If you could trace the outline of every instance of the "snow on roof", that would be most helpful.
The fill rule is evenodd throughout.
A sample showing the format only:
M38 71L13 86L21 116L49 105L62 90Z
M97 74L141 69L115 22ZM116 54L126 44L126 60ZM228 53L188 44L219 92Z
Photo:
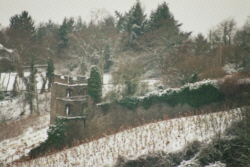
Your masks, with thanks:
M56 82L53 83L55 84L65 86L71 87L80 86L87 86L87 83L79 84L67 84Z

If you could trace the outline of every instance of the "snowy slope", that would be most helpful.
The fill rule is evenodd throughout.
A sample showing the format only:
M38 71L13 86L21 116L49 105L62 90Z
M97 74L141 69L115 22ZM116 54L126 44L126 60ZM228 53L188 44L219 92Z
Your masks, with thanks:
M9 139L0 142L0 165L2 161L2 163L6 163L14 161L18 159L23 156L27 156L28 152L33 148L37 146L42 142L46 140L47 136L47 131L49 124L49 114L44 114L46 115L41 116L37 122L37 125L34 127L29 127L25 133L16 137Z
M25 84L24 83L22 79L18 77L17 73L15 72L11 72L9 73L0 73L0 90L5 91L11 91L13 90L13 86L15 81L16 76L17 78L17 90L21 91L26 90ZM38 72L36 75L37 88L39 91L42 87L43 81L43 79L41 79L46 77L46 73L45 71L43 72ZM28 77L30 74L30 72L24 72L24 77ZM48 84L46 84L45 89L48 89Z
M193 116L162 121L145 125L143 126L131 129L112 135L75 147L63 151L58 153L23 163L11 164L13 166L61 166L59 167L68 166L99 166L97 167L106 166L113 166L119 155L130 158L136 158L144 154L160 151L170 152L179 150L183 148L185 144L194 140L204 141L208 142L216 133L221 132L230 125L230 123L240 117L240 109L236 109L228 112L223 112L204 115Z
M21 112L24 112L24 115L29 115L30 113L29 106L26 101L26 104L24 95L20 95L12 99L7 99L0 101L0 123L3 122L13 120L19 119ZM38 104L39 108L39 112L42 113L50 111L50 100L51 96L49 92L45 92L47 93L39 94L38 95L39 102ZM36 100L34 100L34 107L37 108L37 105Z

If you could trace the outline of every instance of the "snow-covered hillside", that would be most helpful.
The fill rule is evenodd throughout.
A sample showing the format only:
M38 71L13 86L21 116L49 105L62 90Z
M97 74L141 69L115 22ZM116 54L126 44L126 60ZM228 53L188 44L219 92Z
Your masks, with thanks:
M195 140L209 142L214 135L224 130L235 120L240 119L240 109L236 109L228 112L223 112L179 118L152 123L140 127L134 128L87 143L63 151L52 155L21 163L14 163L10 166L84 166L99 166L97 167L106 166L113 166L117 160L119 156L135 159L141 155L159 151L170 152L176 151L183 148L188 142ZM16 154L12 154L13 158ZM11 160L6 161L10 162Z
M28 123L31 124L35 124L35 125L27 127L22 127L25 129L25 133L22 134L16 137L8 139L5 140L0 142L0 165L1 167L1 163L7 164L6 163L14 161L21 158L23 156L27 156L27 155L31 149L37 146L47 138L47 130L49 126L49 114L47 113L48 114L44 114L38 119L32 120ZM14 129L9 129L10 131ZM1 135L5 135L3 134L1 133ZM32 122L35 121L35 123Z
M22 91L26 90L26 87L23 81L18 75L16 72L12 72L8 73L0 73L0 90L5 91L12 91L15 81L16 78L17 85L17 89L18 91ZM43 78L47 77L46 76L46 72L44 71L40 71L36 74L37 90L40 90L42 88L43 82ZM30 72L24 72L24 77L28 77L30 74ZM45 89L47 89L48 88L48 84L46 84Z
M25 102L25 98L22 94L18 96L17 97L0 101L0 123L3 122L7 121L14 120L18 119L20 117L21 113L24 115L29 115L30 113L29 105ZM39 94L38 95L38 99L39 103L36 103L36 99L34 99L34 106L37 110L37 104L38 106L39 112L42 113L49 112L50 110L50 99L51 97L50 92L45 92L47 93Z

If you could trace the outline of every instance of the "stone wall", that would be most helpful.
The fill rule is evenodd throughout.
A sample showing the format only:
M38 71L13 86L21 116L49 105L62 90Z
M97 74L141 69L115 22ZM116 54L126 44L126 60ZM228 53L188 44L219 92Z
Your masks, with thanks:
M73 85L66 85L68 84L63 85L58 83L54 83L53 88L54 90L55 88L55 96L60 98L67 97L67 90L70 90L71 91L71 95L72 97L75 96L82 96L87 94L87 85L81 85L77 86L77 84Z
M56 74L53 75L54 81L55 82L57 82L67 84L76 84L87 83L87 80L85 76L75 76L77 77L64 76Z

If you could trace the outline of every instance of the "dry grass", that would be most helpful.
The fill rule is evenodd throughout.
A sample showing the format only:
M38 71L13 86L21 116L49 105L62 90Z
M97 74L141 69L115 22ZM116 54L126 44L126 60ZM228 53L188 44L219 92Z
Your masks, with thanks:
M18 120L16 120L9 122L1 123L0 126L0 142L4 140L16 137L20 135L21 135L26 132L28 128L33 127L35 128L34 131L39 130L43 128L48 125L46 125L44 124L45 120L41 119L41 115L30 115L25 118L22 118Z
M206 141L211 139L212 135L211 134L221 135L222 131L230 125L234 121L241 118L241 110L236 110L229 112L222 112L210 114L206 114L206 111L194 112L184 116L180 114L180 119L170 119L165 115L165 121L153 124L142 124L138 123L139 128L132 128L124 127L126 131L122 128L119 130L124 131L98 140L92 139L92 142L86 141L82 141L86 144L79 145L81 142L76 142L77 147L69 149L65 148L65 150L56 154L54 152L46 157L39 158L31 161L11 165L24 166L43 165L45 164L53 166L57 166L61 163L74 166L102 166L110 163L110 161L114 162L118 157L120 155L125 156L132 155L136 157L148 151L153 152L157 152L159 149L168 150L180 148L192 140ZM190 116L195 114L197 116Z

